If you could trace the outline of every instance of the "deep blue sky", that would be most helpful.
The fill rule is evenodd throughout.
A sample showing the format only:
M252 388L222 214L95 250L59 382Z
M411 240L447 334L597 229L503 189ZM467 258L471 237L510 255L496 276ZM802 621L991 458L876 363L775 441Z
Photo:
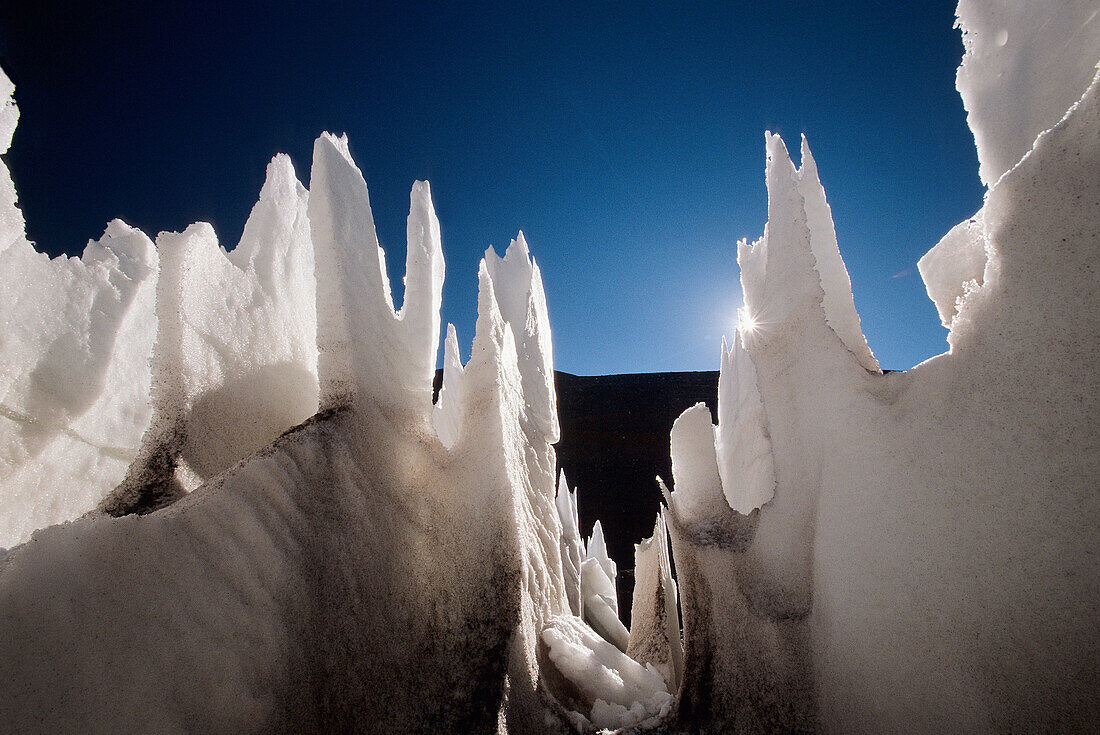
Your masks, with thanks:
M329 2L309 11L296 3L209 4L134 2L88 5L19 0L0 4L0 63L16 84L22 119L8 158L33 240L50 253L77 253L116 215L152 234L210 220L228 248L238 240L272 154L287 151L307 186L313 139L323 130L349 133L353 153L368 182L377 226L399 292L409 189L416 178L431 181L448 265L443 318L456 324L466 357L476 312L477 261L489 244L500 251L523 228L545 277L558 369L581 374L717 369L720 336L731 332L740 298L734 243L761 235L765 221L764 130L779 131L795 151L804 132L817 158L868 340L885 368L905 369L945 349L944 334L916 271L916 260L954 224L979 209L982 194L973 143L953 81L962 46L953 24L954 0L911 2L556 2L540 9L526 3Z

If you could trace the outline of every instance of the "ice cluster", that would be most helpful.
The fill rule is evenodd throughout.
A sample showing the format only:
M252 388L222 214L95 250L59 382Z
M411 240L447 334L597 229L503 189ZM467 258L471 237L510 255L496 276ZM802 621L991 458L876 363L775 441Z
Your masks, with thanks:
M1100 230L1100 20L1090 3L963 2L958 10L966 51L958 77L988 190L983 206L920 259L920 271L949 335L950 350L906 372L882 373L864 337L816 165L804 138L797 167L779 136L766 135L768 223L759 241L737 245L744 305L737 333L722 349L717 427L702 403L682 413L670 434L672 478L652 537L637 545L631 629L619 622L616 577L600 524L582 541L577 493L557 471L553 444L559 439L550 331L541 273L521 232L501 258L490 249L479 267L478 316L469 360L462 364L455 328L446 329L443 387L432 405L445 260L430 187L418 181L411 191L404 302L395 307L364 181L344 138L324 133L315 144L308 192L285 155L274 158L239 245L228 253L205 223L151 239L116 219L80 258L47 259L28 242L9 171L0 164L0 543L0 711L4 732L384 732L388 733L781 732L892 733L1089 731L1100 725L1100 593L1094 561L1100 544L1098 413L1100 342L1095 266ZM8 149L18 116L11 82L0 72L0 148Z

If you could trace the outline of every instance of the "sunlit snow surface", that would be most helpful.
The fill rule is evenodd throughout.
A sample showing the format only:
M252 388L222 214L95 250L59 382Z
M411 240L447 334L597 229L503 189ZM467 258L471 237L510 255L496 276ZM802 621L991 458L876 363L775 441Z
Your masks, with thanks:
M957 10L965 51L956 81L976 140L982 182L990 187L1028 152L1039 134L1053 127L1093 80L1100 55L1100 10L1094 0L1010 1L960 0Z
M637 546L632 630L618 623L614 564L597 525L588 544L581 543L576 492L554 474L558 433L549 325L541 275L521 232L502 258L489 251L479 270L478 318L469 363L460 363L457 334L448 327L440 401L431 405L444 268L440 230L427 182L416 182L410 196L405 301L395 310L364 181L343 138L324 133L316 142L308 193L285 156L276 156L239 246L227 254L207 224L150 238L116 220L79 258L46 259L27 240L8 169L0 171L0 499L0 572L0 730L7 732L472 732L563 733L628 726L632 731L905 733L1090 731L1100 724L1098 533L1100 312L1094 272L1100 226L1100 24L1090 3L964 3L958 8L967 50L958 78L989 190L984 206L924 256L919 267L949 335L950 351L903 373L882 374L863 337L816 165L804 140L797 168L779 136L766 136L768 221L763 238L738 245L745 315L721 361L717 428L702 403L683 412L671 434L672 487L652 538ZM6 151L17 119L10 81L0 73L0 142Z
M673 721L686 730L720 730L735 721L739 731L815 730L842 733L1087 731L1100 724L1095 688L1100 674L1100 600L1094 559L1098 550L1100 455L1096 427L1100 341L1095 265L1100 229L1100 153L1095 12L1082 23L1038 3L1019 13L1012 2L992 15L1018 16L1017 41L998 59L984 36L1000 29L979 25L965 3L968 48L994 54L988 67L972 52L960 77L984 163L1013 150L979 214L959 225L920 264L949 335L950 351L904 373L878 375L868 370L827 309L829 292L845 284L824 274L814 241L813 207L781 140L768 138L769 220L763 240L739 248L745 308L757 325L739 333L756 376L736 379L759 390L763 418L750 410L740 431L766 436L774 464L774 497L746 517L721 509L723 463L740 463L740 481L753 478L752 458L765 456L759 440L732 454L712 449L705 408L695 407L679 418L672 439L674 481L669 520L684 617L684 684ZM1043 78L1022 76L1001 86L1000 68L1044 57L1049 43L1041 26L1052 13L1051 27L1063 28L1054 55L1091 72L1077 90L1048 97ZM1015 148L1014 132L1041 119L1050 130ZM978 130L986 113L1011 118L1017 109L1026 118ZM980 99L964 88L987 75L991 85Z
M148 237L118 220L111 221L99 241L89 243L82 258L60 257L52 261L26 240L24 223L8 168L0 162L0 318L0 549L26 540L35 529L77 517L93 509L119 483L133 457L150 416L150 359L156 327L153 301L159 257ZM11 81L0 71L0 151L7 152L18 118Z
M473 732L505 727L528 732L556 722L559 732L569 727L565 709L552 707L538 676L541 631L553 616L569 613L558 546L561 530L554 501L552 391L539 349L549 341L540 276L522 244L512 246L495 280L483 263L477 328L470 362L461 370L463 390L449 392L450 426L458 427L448 449L435 434L431 398L444 270L439 230L427 183L414 185L409 220L406 303L394 311L363 179L342 140L326 134L317 141L309 198L284 159L276 158L242 245L227 257L204 224L158 238L164 262L157 292L158 331L152 373L155 416L145 440L163 447L176 481L185 462L204 484L157 513L113 519L102 514L44 530L8 553L0 580L0 660L20 663L0 695L0 720L15 731L172 731L203 732L355 730ZM292 410L296 395L312 396L313 406L275 426L276 442L238 458L189 451L189 438L239 421L240 443L266 430L239 400L266 375L263 366L294 366L266 391ZM296 303L301 274L316 267L317 307ZM526 303L523 328L513 328L499 310L502 301ZM524 335L525 359L536 368L522 372L515 335ZM201 414L198 400L221 391L223 399ZM246 246L258 231L270 258ZM234 385L241 363L253 370L244 386Z

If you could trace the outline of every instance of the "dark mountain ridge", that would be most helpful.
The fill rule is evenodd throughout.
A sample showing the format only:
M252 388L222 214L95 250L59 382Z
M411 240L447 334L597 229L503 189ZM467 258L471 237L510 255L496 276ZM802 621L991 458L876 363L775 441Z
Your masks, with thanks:
M671 486L670 431L676 418L686 409L699 402L707 404L716 423L718 371L656 373L584 376L554 371L561 436L556 448L559 471L564 471L570 488L577 488L581 531L587 539L596 520L601 520L609 553L619 567L618 588L621 618L628 623L633 586L634 544L651 535L662 498L655 479L659 475ZM442 371L436 371L435 392L442 383Z
M582 534L589 536L596 519L602 523L609 553L619 567L618 588L621 618L628 623L633 586L634 544L651 535L662 498L654 477L660 475L671 487L670 432L675 419L686 409L700 402L707 404L716 423L718 371L579 376L561 372L554 373L562 438L556 446L558 467L564 471L570 487L578 488L578 503Z

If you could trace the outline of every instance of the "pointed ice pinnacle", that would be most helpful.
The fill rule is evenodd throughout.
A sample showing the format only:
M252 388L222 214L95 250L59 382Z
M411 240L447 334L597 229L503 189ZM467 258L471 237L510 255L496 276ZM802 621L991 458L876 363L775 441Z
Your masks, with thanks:
M820 279L815 271L803 198L798 190L797 172L780 137L767 132L766 137L767 158L765 175L768 193L768 218L763 237L750 246L743 241L738 244L738 255L745 308L754 321L766 327L759 330L759 338L770 337L790 329L789 318L810 303L820 303L822 296Z
M465 395L463 383L464 369L460 357L456 330L453 324L448 324L444 348L444 358L443 377L437 401L433 409L433 420L438 437L445 448L452 449L461 431L462 420L461 413L465 400Z
M476 374L480 376L491 369L503 369L505 365L517 365L514 338L499 310L494 281L490 274L485 258L479 264L478 308L470 359L465 368L467 375ZM506 346L513 357L507 362L502 360Z
M610 558L607 551L601 522L597 520L594 525L591 537L586 545L586 559L595 559L600 565L608 579L614 583L617 575L617 566ZM613 605L617 612L617 600Z
M652 536L635 545L635 583L631 613L631 626L627 654L641 664L652 664L662 673L671 691L676 691L682 674L683 657L676 583L672 580L667 531L663 514L658 515Z
M718 426L714 429L718 468L724 496L732 509L745 515L765 504L773 497L775 488L775 471L771 445L768 435L755 369L750 356L743 346L741 331L737 330L728 353L723 339L718 391Z
M407 222L406 284L402 306L397 316L406 332L411 358L410 371L414 380L423 380L428 393L435 372L440 326L440 313L445 269L442 251L440 226L434 208L428 181L415 181L410 192L410 212Z
M827 323L864 368L873 373L881 372L878 362L871 351L861 328L860 319L856 310L849 276L839 250L830 207L818 176L817 167L804 134L801 139L801 167L798 172L798 189L803 198L812 251L824 294L822 303Z
M583 618L583 599L581 595L581 565L584 554L582 542L579 531L579 518L577 500L577 492L569 490L564 471L559 474L558 490L555 500L562 531L560 543L562 564L567 596L572 614Z
M553 359L546 300L539 268L531 256L522 230L510 244L503 259L490 248L486 251L485 262L493 280L500 313L511 329L516 343L524 394L528 402L527 413L537 431L552 444L560 437L553 380Z
M804 138L802 147L803 167L796 169L781 138L768 132L766 138L767 157L768 219L763 237L751 245L743 240L738 243L738 257L746 311L764 328L752 338L764 340L781 333L789 333L795 326L789 322L812 304L821 309L825 322L862 367L871 372L881 372L863 334L851 291L851 284L839 252L830 210L818 178L816 164Z
M608 556L600 522L596 520L592 535L586 546L586 557L581 566L581 591L584 620L605 639L617 646L620 650L625 651L629 643L629 633L618 617L618 608L616 586L617 569L615 563Z
M377 240L365 179L352 160L346 138L325 133L315 141L309 213L316 253L319 369L322 409L362 401L430 414L432 382L438 346L439 320L444 265L439 228L426 181L413 186L409 219L405 301L400 313L394 312L384 253Z

